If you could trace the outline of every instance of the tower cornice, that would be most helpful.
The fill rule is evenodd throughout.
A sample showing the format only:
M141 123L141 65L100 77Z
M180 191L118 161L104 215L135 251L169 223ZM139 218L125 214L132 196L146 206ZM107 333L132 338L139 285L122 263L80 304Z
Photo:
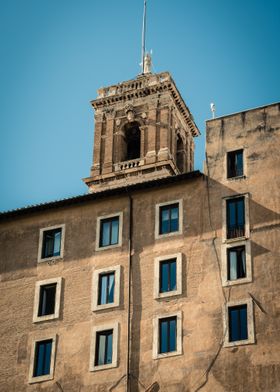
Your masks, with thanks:
M169 72L163 72L158 74L147 74L138 76L137 78L107 87L101 88L98 91L98 95L96 99L91 101L92 106L96 110L100 109L120 103L128 102L134 99L145 97L149 95L158 94L166 92L170 93L173 103L188 125L191 131L193 136L199 136L200 133L194 121L191 113L180 94Z

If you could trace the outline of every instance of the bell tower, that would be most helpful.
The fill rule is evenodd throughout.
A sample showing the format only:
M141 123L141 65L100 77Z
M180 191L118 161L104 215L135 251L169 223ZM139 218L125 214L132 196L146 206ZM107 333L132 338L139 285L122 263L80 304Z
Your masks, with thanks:
M198 136L199 131L171 76L168 72L151 74L149 66L143 74L132 80L108 87L99 89L97 98L91 102L95 112L95 128L93 158L90 177L84 179L91 193L101 189L110 188L188 172L193 170L194 160L194 146L193 137Z

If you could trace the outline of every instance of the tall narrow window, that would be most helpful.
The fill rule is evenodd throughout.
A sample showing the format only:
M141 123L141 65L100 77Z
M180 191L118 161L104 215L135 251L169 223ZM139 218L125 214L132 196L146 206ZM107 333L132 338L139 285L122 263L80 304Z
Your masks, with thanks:
M41 257L42 259L52 257L58 256L60 255L61 247L61 235L62 229L60 228L56 228L58 229L48 230L44 231L43 236L42 256Z
M244 246L232 247L227 249L228 274L228 280L232 280L241 279L246 277L246 259L245 244Z
M174 259L161 261L160 264L160 293L162 293L176 290L176 262L176 258L174 258Z
M107 330L105 331L100 331L96 332L96 343L95 362L95 366L105 365L110 364L112 363L113 353L113 330Z
M100 236L99 245L100 247L104 247L118 244L119 240L119 216L114 217L105 219L102 219L100 225Z
M165 234L178 231L179 229L179 203L174 203L176 204L167 205L160 207L160 225L159 230L160 234Z
M229 342L244 340L248 339L248 335L247 314L247 305L245 304L243 305L237 306L233 306L228 308L229 333Z
M227 154L227 177L230 178L241 176L243 176L243 150L239 150L235 151L229 152Z
M244 201L244 197L237 197L239 198L228 199L227 202L226 206L227 210L227 238L229 239L239 237L241 237L245 235L245 220Z
M39 296L40 296L39 300L38 317L49 315L54 313L55 311L56 290L57 285L55 282L54 284L44 285L40 286L40 292Z
M141 134L139 126L137 122L133 122L128 124L125 126L125 146L124 159L122 160L132 160L140 158L140 146Z
M166 353L174 351L176 351L177 331L177 317L170 317L168 318L160 319L159 322L159 353Z
M177 135L176 155L176 162L177 168L178 168L180 173L183 173L184 171L184 159L185 155L184 144L182 139L180 135Z
M51 359L52 349L53 340L49 339L51 340L37 341L35 347L35 353L34 362L33 377L37 377L46 375L50 374Z
M55 278L47 279L43 281L37 281L35 287L34 305L33 312L33 323L46 321L56 319L59 317L60 309L60 304L62 284L62 278Z
M115 274L113 271L112 273L100 274L99 277L99 284L98 301L98 305L100 305L109 304L114 302L114 296L115 278Z

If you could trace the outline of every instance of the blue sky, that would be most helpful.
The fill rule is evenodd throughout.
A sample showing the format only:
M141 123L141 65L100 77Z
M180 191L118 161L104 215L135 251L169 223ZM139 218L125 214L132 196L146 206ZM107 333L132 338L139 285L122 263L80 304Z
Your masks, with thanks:
M141 34L143 0L0 0L0 47L1 51L0 74L0 211L7 210L85 193L87 189L80 179L88 176L92 160L93 126L93 112L89 102L94 99L98 88L133 78L140 72ZM280 31L280 0L147 0L147 48L153 50L154 72L170 71L202 134L196 141L195 168L201 170L204 157L205 120L211 117L209 102L215 102L218 116L280 101Z

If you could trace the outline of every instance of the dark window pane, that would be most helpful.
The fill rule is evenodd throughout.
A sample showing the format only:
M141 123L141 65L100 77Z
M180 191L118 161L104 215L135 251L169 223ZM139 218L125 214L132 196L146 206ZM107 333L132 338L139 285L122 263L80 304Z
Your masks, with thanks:
M161 215L161 233L168 233L170 231L169 227L170 227L169 210L170 209L163 209Z
M233 280L240 279L246 277L246 261L245 246L241 246L239 247L235 247L228 249L227 258L228 256L228 278L229 280Z
M161 262L160 265L160 292L166 292L170 290L168 290L169 272L169 267L168 262Z
M245 340L248 338L247 321L247 306L245 306L240 308L240 340Z
M110 245L110 222L108 221L103 221L101 225L101 247Z
M163 353L168 352L168 321L160 320L160 353Z
M177 205L176 207L172 208L171 211L171 228L170 230L171 232L178 231L179 219L179 213Z
M176 290L176 259L170 259L172 260L168 260L160 262L160 292L166 292L174 290Z
M169 346L169 351L176 351L176 319L171 319L169 325L170 325L169 338L170 341Z
M55 311L55 306L56 288L57 284L53 284L40 286L40 290L39 307L38 312L38 316L41 316L53 314Z
M248 338L247 317L247 305L240 305L242 306L231 307L230 306L228 310L229 322L229 341L234 341L245 340Z
M50 373L51 354L52 346L52 340L47 340L45 341L37 342L35 348L35 352L34 367L33 376L36 377L46 375Z
M106 363L112 363L113 349L113 333L109 333L111 334L108 334L107 339L107 346L106 359Z
M119 220L118 216L113 218L105 219L101 221L100 232L100 241L99 246L101 247L113 245L118 244L119 240L118 235L119 237Z
M109 303L113 303L114 301L114 296L115 276L113 271L112 273L102 274L99 275L99 279L98 298L98 305L108 304Z
M170 290L176 290L176 259L175 259L171 261L170 262L170 282L169 286Z
M243 150L239 150L237 151L229 152L227 155L227 168L228 172L227 174L228 178L231 178L244 175L243 174Z
M117 218L113 220L112 221L112 231L111 240L111 244L117 244L118 242L119 225L119 219Z
M177 318L175 317L172 317L168 318L159 320L159 340L160 338L159 347L159 352L162 353L176 351L177 327Z
M113 303L114 301L114 286L115 278L114 273L110 273L108 277L108 303Z
M242 198L236 198L227 200L227 238L234 238L244 236L245 232L245 220L244 201L244 197L240 197Z
M95 365L102 365L112 363L113 345L113 330L107 330L109 331L105 331L97 332L96 339L96 344L95 361Z
M176 204L168 205L169 206L160 207L160 234L163 234L178 231L179 227L179 207L177 202Z
M107 285L107 276L105 275L100 275L99 278L99 297L98 304L101 305L106 304Z
M236 176L242 176L243 174L243 151L241 150L236 153Z
M42 258L46 258L60 255L61 247L61 228L57 228L59 229L45 231L43 234Z

